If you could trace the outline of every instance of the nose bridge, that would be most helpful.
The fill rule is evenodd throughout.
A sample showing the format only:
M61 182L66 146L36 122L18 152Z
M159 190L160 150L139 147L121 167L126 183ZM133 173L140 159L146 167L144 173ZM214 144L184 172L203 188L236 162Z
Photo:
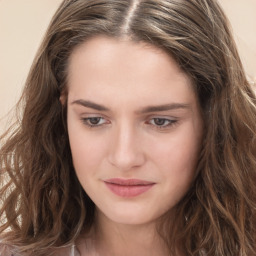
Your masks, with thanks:
M115 128L113 132L113 137L110 154L109 156L111 164L115 165L118 169L123 170L129 170L135 167L142 165L144 161L143 146L140 142L140 135L138 129L133 125L126 121L122 121Z

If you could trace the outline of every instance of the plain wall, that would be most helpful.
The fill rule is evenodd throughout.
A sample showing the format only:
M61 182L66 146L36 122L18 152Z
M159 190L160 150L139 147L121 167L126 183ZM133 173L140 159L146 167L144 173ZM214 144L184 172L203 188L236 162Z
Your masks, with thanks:
M50 20L56 9L62 0L0 0L0 119L0 133L5 128L7 121L3 118L15 104L19 97L34 56ZM252 80L256 81L256 0L221 0L220 2L223 6L231 22L234 31L234 35L237 42L242 59L248 75Z

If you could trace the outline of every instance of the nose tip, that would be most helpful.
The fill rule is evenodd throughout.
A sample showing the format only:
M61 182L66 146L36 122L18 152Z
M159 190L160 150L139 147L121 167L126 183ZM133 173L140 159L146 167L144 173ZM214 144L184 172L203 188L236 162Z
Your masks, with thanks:
M145 157L143 151L143 145L142 145L137 137L130 133L121 133L123 134L116 135L114 140L112 142L111 148L109 156L109 162L116 167L121 170L124 171L130 170L142 166L145 160Z
M141 154L133 152L122 152L118 151L120 152L114 154L110 159L111 164L115 166L119 169L123 171L125 171L133 169L142 165L144 161L142 156L141 155Z

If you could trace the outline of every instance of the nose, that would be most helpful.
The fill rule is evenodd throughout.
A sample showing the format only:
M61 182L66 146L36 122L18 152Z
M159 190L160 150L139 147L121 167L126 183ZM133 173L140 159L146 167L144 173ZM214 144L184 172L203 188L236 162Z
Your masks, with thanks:
M139 167L143 165L145 161L145 155L143 151L143 147L142 142L138 131L127 124L126 126L125 123L122 127L118 127L113 131L111 144L109 154L109 162L118 169L122 171L128 171Z

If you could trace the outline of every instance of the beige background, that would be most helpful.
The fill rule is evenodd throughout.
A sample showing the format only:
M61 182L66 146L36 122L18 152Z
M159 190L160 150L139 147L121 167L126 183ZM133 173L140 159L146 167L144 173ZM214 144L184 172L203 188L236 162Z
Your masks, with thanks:
M52 16L61 0L0 0L0 118L2 118L0 125L0 133L6 125L8 119L2 119L14 105L19 97L34 55L41 41L43 35ZM256 0L220 0L231 22L238 45L240 53L248 75L253 81L256 81Z

